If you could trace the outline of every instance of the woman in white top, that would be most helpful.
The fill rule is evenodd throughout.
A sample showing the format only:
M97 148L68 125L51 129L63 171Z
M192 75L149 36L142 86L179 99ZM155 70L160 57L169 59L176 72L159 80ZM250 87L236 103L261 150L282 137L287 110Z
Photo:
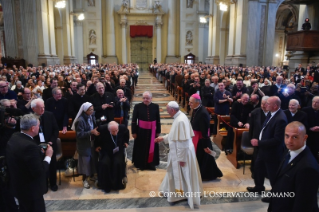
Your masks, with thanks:
M247 86L245 87L249 87L251 84L250 79L250 75L247 76L246 75L243 81L243 83Z

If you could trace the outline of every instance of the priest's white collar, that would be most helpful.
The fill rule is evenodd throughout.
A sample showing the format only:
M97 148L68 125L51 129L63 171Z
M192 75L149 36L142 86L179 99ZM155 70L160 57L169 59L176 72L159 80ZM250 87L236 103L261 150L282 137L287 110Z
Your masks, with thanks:
M179 110L173 117L174 119L178 116L180 115L181 111Z

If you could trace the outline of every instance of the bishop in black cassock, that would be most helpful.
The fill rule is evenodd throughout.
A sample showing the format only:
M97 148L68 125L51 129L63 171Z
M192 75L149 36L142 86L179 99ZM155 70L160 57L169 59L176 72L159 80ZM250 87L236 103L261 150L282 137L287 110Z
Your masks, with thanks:
M155 166L159 165L159 148L157 143L155 143L155 138L161 133L161 129L159 107L157 104L151 103L152 96L148 91L143 94L143 103L136 104L134 108L132 120L131 129L132 133L135 138L134 142L132 163L134 163L135 167L144 170L144 169L155 170Z
M190 98L190 106L193 110L191 120L191 124L195 135L193 138L193 142L195 149L200 171L201 173L202 180L212 180L224 176L220 170L217 166L215 159L212 155L208 154L204 151L207 147L212 151L212 144L210 138L210 131L209 133L210 125L210 116L207 111L205 107L200 104L200 102L197 102L198 105L191 103L195 101L194 98L200 99L199 95L195 94Z

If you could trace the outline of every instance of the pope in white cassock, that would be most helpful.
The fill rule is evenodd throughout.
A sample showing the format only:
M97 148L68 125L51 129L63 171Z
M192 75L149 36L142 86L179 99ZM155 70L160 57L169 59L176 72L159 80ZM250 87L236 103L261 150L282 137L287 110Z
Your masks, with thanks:
M169 148L170 150L168 156L167 173L158 191L163 192L163 196L167 197L168 202L175 202L180 200L187 199L190 208L194 209L194 205L200 206L200 197L203 193L202 181L201 178L192 138L194 135L191 125L186 115L179 110L179 105L174 101L170 101L166 107L168 112L174 119L170 133L162 137L158 137L154 142L159 142L164 141L165 143L169 143Z

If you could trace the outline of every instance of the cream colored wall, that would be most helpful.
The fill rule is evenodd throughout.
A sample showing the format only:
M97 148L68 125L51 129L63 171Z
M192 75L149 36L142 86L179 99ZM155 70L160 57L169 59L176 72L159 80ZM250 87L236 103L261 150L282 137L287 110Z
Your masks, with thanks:
M91 53L93 49L95 49L93 53L99 56L99 63L103 62L102 61L102 18L101 13L102 15L101 4L101 0L95 0L95 7L89 6L88 5L87 1L84 1L84 5L83 6L85 11L86 11L85 15L85 19L83 22L83 48L84 54L83 52L84 58L85 58L87 54ZM95 30L97 38L96 39L96 44L90 45L89 42L89 33L91 29Z

